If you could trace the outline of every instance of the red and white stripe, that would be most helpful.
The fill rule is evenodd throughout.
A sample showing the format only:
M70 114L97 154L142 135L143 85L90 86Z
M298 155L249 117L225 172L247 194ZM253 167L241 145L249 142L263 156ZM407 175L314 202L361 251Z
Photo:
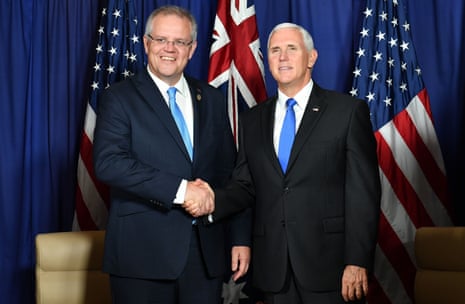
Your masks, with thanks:
M382 212L380 219L378 245L376 253L374 273L376 280L372 286L368 300L371 303L413 303L413 288L416 265L414 253L414 241L416 229L425 226L453 226L450 207L448 203L446 177L443 161L433 123L427 92L424 88L420 93L413 98L407 107L384 126L374 133L378 144L378 155L382 186L381 208Z
M75 213L73 223L73 230L101 230L105 229L107 222L109 206L109 192L108 187L97 180L95 176L92 161L92 154L93 136L96 120L96 115L94 110L88 102L86 113L83 132L81 140L80 150L77 169L77 181Z

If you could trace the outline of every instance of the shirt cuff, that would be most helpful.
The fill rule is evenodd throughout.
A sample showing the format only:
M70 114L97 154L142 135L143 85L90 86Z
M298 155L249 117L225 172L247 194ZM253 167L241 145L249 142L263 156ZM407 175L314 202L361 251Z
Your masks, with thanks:
M180 184L177 191L176 196L173 202L175 204L183 204L185 200L186 191L187 187L187 180L185 180L183 179Z

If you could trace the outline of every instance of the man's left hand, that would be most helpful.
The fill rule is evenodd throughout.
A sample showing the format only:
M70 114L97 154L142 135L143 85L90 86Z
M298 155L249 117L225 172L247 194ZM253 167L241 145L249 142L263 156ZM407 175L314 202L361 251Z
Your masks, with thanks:
M361 299L368 294L368 278L367 271L365 268L353 265L347 265L344 270L342 281L342 296L346 302Z
M246 246L233 246L231 252L231 269L233 272L233 280L235 281L246 274L248 270L251 258L251 251L250 247Z

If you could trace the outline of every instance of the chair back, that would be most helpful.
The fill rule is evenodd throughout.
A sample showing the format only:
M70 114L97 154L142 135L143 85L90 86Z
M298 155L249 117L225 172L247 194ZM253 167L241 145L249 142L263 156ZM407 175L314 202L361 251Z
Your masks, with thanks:
M455 304L461 304L465 303L465 227L423 227L416 230L415 245L415 254L417 265L417 271L415 279L414 295L416 304L436 304L440 303Z
M102 272L102 265L105 231L74 231L72 232L63 232L38 234L35 241L36 247L36 303L41 304L98 304L111 303L111 297L109 279L108 274Z

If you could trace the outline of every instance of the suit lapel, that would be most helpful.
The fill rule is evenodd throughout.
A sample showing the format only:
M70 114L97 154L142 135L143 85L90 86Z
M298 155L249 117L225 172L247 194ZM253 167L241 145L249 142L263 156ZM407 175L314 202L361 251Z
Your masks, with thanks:
M155 84L146 70L144 70L136 75L133 79L133 82L136 88L141 95L143 100L152 108L159 121L164 125L177 144L184 152L187 159L190 160L190 158L180 133L169 108L163 96ZM196 115L194 106L194 108L194 122ZM196 130L195 123L194 124L194 130ZM196 137L194 136L194 142Z
M189 88L190 91L193 109L193 149L194 153L193 154L193 163L195 160L198 153L194 152L200 147L199 137L200 138L199 130L201 129L199 125L200 123L199 116L200 118L200 110L201 102L204 97L201 88L195 85L193 81L192 82L190 78L186 77ZM187 149L186 152L187 154Z
M315 82L300 125L293 144L290 157L288 164L288 168L291 169L305 143L308 141L310 136L313 129L316 125L318 121L323 114L327 106L324 100L324 92Z
M273 134L274 130L275 111L276 107L277 97L276 95L271 101L264 105L264 109L262 113L261 126L262 138L264 142L262 148L266 151L264 151L266 156L275 169L279 174L283 175L281 167L274 148Z

